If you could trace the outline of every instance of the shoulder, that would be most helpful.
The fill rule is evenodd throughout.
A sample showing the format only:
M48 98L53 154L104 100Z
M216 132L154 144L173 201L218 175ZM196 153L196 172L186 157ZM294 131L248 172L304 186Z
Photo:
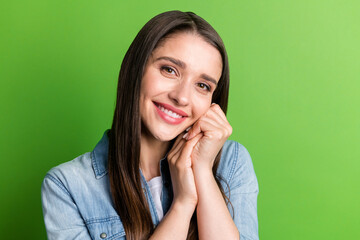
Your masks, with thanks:
M49 238L54 239L71 239L75 236L79 236L82 239L98 239L102 233L106 233L109 239L123 239L125 235L122 223L113 206L111 196L107 174L99 175L95 174L97 168L94 163L95 159L92 152L88 152L68 162L59 165L51 169L46 175L42 183L41 191L42 205L45 223Z
M67 162L61 164L52 168L48 173L49 174L69 173L74 173L77 171L86 171L90 170L91 166L91 152L87 152Z
M91 152L87 152L68 162L59 165L51 169L46 175L42 184L42 193L51 194L56 192L69 195L74 201L79 200L82 204L84 199L89 199L90 196L94 201L101 198L109 199L109 180L107 176L107 159L108 155L107 148L108 150L107 131L105 131L102 138Z
M258 188L258 184L250 154L246 148L241 144L235 141L231 140L227 140L223 146L223 148L220 163L217 172L224 181L232 188L241 186L244 188L248 187L252 189L244 189L244 191L253 191ZM223 187L223 189L227 189L226 183Z
M93 173L94 173L92 166L91 156L92 152L87 152L70 161L66 162L54 167L48 171L45 177L45 178L49 176L52 177L59 178L57 179L62 179L70 177L77 177L81 175L87 175L91 173L94 175Z
M121 221L112 203L109 180L107 172L107 141L105 133L103 138L99 141L92 152L87 152L79 156L72 160L57 166L48 171L42 183L41 192L42 204L44 219L49 238L54 239L72 239L75 235L82 239L98 239L102 233L106 233L109 239L124 239L125 233Z
M92 161L91 152L87 152L79 156L72 160L59 165L55 167L48 171L44 178L43 182L42 191L46 191L47 189L43 187L45 182L49 181L55 184L59 188L63 191L71 195L71 192L75 192L80 190L90 182L95 180L95 176L94 171L92 165Z
M59 165L51 169L44 178L54 178L64 182L71 181L81 182L83 181L86 183L90 181L101 180L107 173L107 168L108 146L108 139L107 134L109 130L106 130L100 140L96 145L93 151L85 153L68 162Z
M247 164L247 165L252 164L250 155L247 149L241 144L233 140L227 140L223 146L222 151L220 163L218 168L222 173L226 173L230 178L233 175L234 171L242 165Z

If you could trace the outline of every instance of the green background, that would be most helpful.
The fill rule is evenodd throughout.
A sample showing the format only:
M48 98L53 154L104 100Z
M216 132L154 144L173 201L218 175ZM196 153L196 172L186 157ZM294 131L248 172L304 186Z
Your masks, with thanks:
M0 17L0 157L1 161L0 176L0 233L7 239L46 239L41 209L40 186L45 173L52 167L93 149L105 129L110 127L114 107L118 72L125 52L138 31L152 17L160 12L176 9L195 12L211 23L223 38L229 55L231 78L231 86L228 118L234 130L231 138L243 144L251 154L260 187L258 202L259 234L261 239L360 239L360 108L360 2L356 0L238 1L132 1L107 0L87 1L32 0L28 1L9 1L1 4Z

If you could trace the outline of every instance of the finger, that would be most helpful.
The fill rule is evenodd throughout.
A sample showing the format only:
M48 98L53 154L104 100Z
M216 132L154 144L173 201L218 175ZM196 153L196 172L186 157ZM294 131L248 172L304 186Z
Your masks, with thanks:
M189 126L185 131L185 135L184 133L183 138L186 138L188 135L189 130L193 127L191 126Z
M197 143L196 139L200 139L201 136L198 136L192 140L188 142L184 139L181 140L181 143L183 143L178 145L182 147L177 148L175 153L173 155L171 160L172 164L179 166L182 168L184 166L191 166L191 160L189 164L189 162L193 147Z
M220 106L214 103L213 103L205 114L197 120L190 130L182 137L186 138L188 140L192 138L196 135L200 133L204 129L201 129L201 124L200 124L203 118L210 117L212 117L219 122L219 123L222 127L226 126L230 127L230 126L224 113L220 107Z
M183 136L186 140L190 140L191 139L195 136L201 133L201 127L200 122L203 116L201 117L196 121L188 132Z
M217 113L220 118L227 122L228 122L228 121L225 114L222 110L220 106L217 104L212 104L210 108L216 113Z
M170 163L175 164L185 143L185 140L184 140L179 144L178 144L177 148L173 150L171 154L169 154L167 158Z
M179 143L174 150L174 154L173 154L175 159L177 159L177 157L183 148L185 143L186 143L186 140L182 138L181 139Z
M210 118L203 118L200 122L199 120L200 127L203 135L210 138L220 139L227 138L230 136L231 132L228 128L222 124L217 122Z
M183 140L183 137L184 133L181 133L177 138L174 143L168 155L168 158L171 159L179 150L181 148L185 141L181 141Z
M178 164L185 164L185 166L190 167L191 167L191 154L195 146L201 138L202 136L203 138L203 134L198 134L190 140L185 143L184 148L183 148L179 157Z
M207 115L212 115L213 117L215 113L219 118L221 118L223 122L223 127L225 127L229 133L230 136L232 132L232 128L225 114L222 110L219 105L215 104L213 105L212 106L211 111L208 111Z
M223 126L222 124L217 122L213 119L207 116L203 115L194 125L190 131L188 132L188 136L185 138L188 140L192 139L194 136L202 132L206 135L205 133L208 131L213 131L215 127L216 128L222 128Z
M181 141L184 143L182 144L178 144L182 146L178 148L177 148L172 157L170 160L173 165L175 165L178 161L181 154L181 152L185 143L185 140Z
M228 124L228 122L224 120L220 115L219 117L219 114L212 110L210 111L208 111L205 116L204 120L210 119L209 120L214 122L214 125L223 126Z
M225 128L223 124L217 122L212 119L208 118L204 118L201 123L201 129L204 136L211 138L221 139L225 137L228 137L228 131L226 127Z
M230 133L229 135L230 135L232 131L232 127L231 126L225 117L225 121L217 112L213 111L209 111L207 114L207 117L211 119L213 119L218 123L214 125L216 125L221 128L226 129L226 131Z
M180 142L183 137L183 135L186 133L183 132L179 134L176 139L173 145L174 146L175 146Z

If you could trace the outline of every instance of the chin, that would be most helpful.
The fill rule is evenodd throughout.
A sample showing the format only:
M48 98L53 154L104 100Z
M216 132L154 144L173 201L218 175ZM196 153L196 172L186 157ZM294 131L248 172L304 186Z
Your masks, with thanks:
M167 142L172 140L178 136L180 134L172 133L174 134L164 133L159 133L155 135L154 135L156 139L163 142Z
M154 136L154 138L160 141L167 142L172 140L178 136L183 131L182 128L175 128L161 125L159 123L157 128L153 128L150 130L152 135Z

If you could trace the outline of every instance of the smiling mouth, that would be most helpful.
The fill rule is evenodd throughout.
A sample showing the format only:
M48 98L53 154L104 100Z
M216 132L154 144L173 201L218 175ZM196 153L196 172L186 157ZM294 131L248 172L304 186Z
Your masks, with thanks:
M180 114L173 111L165 107L165 106L160 104L156 102L154 102L154 103L159 110L163 112L167 115L173 118L178 119L184 118L187 116L180 115Z

